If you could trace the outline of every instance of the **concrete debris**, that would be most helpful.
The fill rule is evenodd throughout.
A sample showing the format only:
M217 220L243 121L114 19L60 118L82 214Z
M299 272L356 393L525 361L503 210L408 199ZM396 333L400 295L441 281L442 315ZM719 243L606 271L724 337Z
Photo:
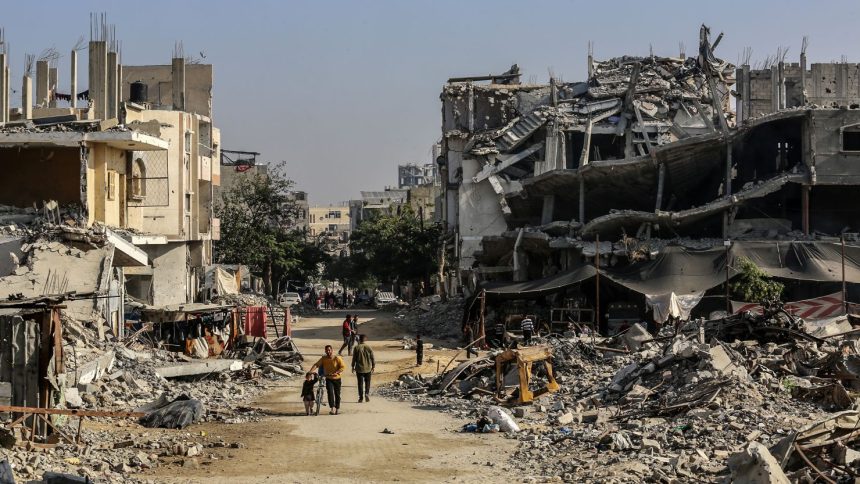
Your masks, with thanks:
M685 324L645 337L639 331L610 338L593 335L536 338L536 343L553 347L553 369L560 391L504 414L518 426L519 449L509 463L518 474L572 482L642 481L661 482L762 482L773 483L821 480L838 482L839 477L860 472L860 454L855 449L860 437L856 395L851 392L860 387L855 361L860 361L854 332L821 340L807 333L802 320L787 317L777 306L759 315L745 315ZM390 398L431 405L466 421L464 431L493 432L499 417L492 352L489 357L469 360L438 376L405 375L379 392ZM640 343L632 352L618 351L636 346L631 341Z
M166 404L160 405L150 411L143 417L141 417L140 422L144 427L154 428L158 427L163 428L178 429L182 429L201 420L204 413L204 408L201 402L183 395Z
M426 298L427 301L418 301L410 307L402 309L396 313L394 318L411 336L420 333L423 337L439 338L457 338L461 336L462 320L465 302L463 297L451 297L445 303L440 300Z

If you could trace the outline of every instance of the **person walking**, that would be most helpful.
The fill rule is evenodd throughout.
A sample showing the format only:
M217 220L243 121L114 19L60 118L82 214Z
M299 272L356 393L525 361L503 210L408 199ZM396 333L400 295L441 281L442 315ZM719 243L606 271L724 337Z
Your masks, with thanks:
M350 323L352 337L351 346L355 346L356 338L358 338L357 328L358 322L357 318L357 314L353 314Z
M470 324L466 324L463 330L463 337L466 354L467 359L471 359L470 358L473 353L476 358L478 355L477 351L474 348L472 344L474 340L474 336L473 331Z
M318 360L310 369L311 374L318 368L322 368L324 373L328 403L330 410L330 414L337 416L341 401L341 373L346 369L343 359L339 356L333 355L333 349L331 345L326 345L324 349L325 355Z
M358 385L359 403L364 401L369 402L371 375L375 370L375 362L373 350L366 342L366 335L361 333L358 337L359 344L354 348L351 362L352 372L357 375Z
M306 411L306 415L311 415L315 401L314 387L318 381L318 375L314 372L308 372L302 387L301 395Z
M506 328L504 322L500 319L498 319L495 324L494 328L496 347L503 348L505 347L506 335Z
M416 338L416 359L417 363L416 366L421 366L423 362L424 344L421 336L419 332Z
M342 323L342 333L343 343L338 352L339 357L341 355L344 348L348 348L348 356L352 354L353 339L353 335L351 315L347 314L344 321Z
M534 324L532 319L527 315L521 322L521 329L523 336L523 342L524 346L528 346L531 344L531 340L534 329Z

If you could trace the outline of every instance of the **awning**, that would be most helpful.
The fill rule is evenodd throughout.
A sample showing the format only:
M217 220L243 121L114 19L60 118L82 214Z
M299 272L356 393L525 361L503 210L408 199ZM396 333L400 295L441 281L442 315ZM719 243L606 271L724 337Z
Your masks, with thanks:
M725 282L725 248L721 247L701 250L675 246L667 246L653 260L638 262L622 268L609 268L601 271L601 275L631 290L648 295L655 295L675 293L680 296L701 293ZM730 278L737 274L730 268Z
M772 242L739 242L734 244L731 252L734 257L746 257L771 276L779 278L812 281L842 282L842 249L840 243L815 241L807 242L792 241ZM845 245L845 281L853 283L860 283L860 247Z
M585 265L551 276L536 280L516 283L502 282L485 283L483 287L487 295L493 297L509 299L529 298L557 292L567 287L592 277L596 274L595 267L588 265Z

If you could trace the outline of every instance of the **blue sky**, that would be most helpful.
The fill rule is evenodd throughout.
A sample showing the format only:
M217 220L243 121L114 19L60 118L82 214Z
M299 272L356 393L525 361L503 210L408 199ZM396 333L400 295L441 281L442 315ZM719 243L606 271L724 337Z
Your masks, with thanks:
M222 146L228 149L260 151L265 161L286 161L290 177L309 194L312 205L358 198L360 190L372 190L395 184L397 163L430 161L430 147L440 135L440 89L448 77L501 72L518 62L526 81L546 82L550 71L566 81L583 80L586 70L587 42L593 41L596 59L626 54L647 55L651 45L656 55L677 55L681 41L690 55L696 50L699 24L708 23L713 34L726 33L716 54L735 63L746 46L753 49L753 61L775 53L779 46L789 47L788 60L796 61L803 35L809 35L809 62L838 61L844 54L851 61L860 61L860 1L641 2L618 0L612 2L544 1L252 1L150 1L145 2L69 1L12 2L5 4L0 24L11 47L13 79L20 79L25 55L54 47L65 56L60 60L60 90L68 90L68 52L80 36L89 37L89 12L106 12L122 43L124 64L168 64L175 41L183 41L187 56L203 52L215 69L214 118L222 130ZM81 70L78 82L86 86L86 70Z

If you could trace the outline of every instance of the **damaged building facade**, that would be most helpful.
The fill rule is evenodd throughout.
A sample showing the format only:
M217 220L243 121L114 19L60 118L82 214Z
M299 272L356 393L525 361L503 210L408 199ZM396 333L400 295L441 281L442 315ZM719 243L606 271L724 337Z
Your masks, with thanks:
M736 66L713 55L723 35L712 40L706 26L701 27L697 55L673 57L622 57L601 61L588 56L588 80L574 83L522 84L517 65L503 74L450 79L442 90L443 140L439 164L445 190L441 210L448 229L455 235L450 246L458 265L447 274L470 292L505 281L527 284L534 294L563 290L603 272L607 292L617 285L639 295L640 313L682 298L688 309L672 316L687 316L706 294L735 275L734 258L751 257L770 275L818 283L839 283L839 245L841 237L848 240L847 257L851 267L858 254L851 242L856 240L858 209L846 203L857 190L860 174L860 94L857 89L858 64L814 64L807 69L805 48L798 65L781 61L763 70ZM612 295L598 296L597 284L580 294L604 318ZM793 268L786 252L811 254L808 258L798 257ZM701 267L706 274L691 274L691 267ZM813 275L815 265L826 269Z
M97 246L103 256L91 257L96 273L82 272L99 286L83 292L110 293L111 298L99 299L94 308L120 333L123 319L123 301L126 295L150 305L164 305L191 302L198 298L204 267L211 264L212 240L218 238L218 221L213 215L213 188L219 184L220 132L212 123L212 65L188 64L179 47L169 66L122 66L115 39L107 37L108 28L97 28L88 46L88 90L78 93L77 49L72 49L69 94L60 92L55 61L28 57L19 107L10 107L11 86L6 76L0 86L4 107L0 125L0 162L7 174L0 183L3 226L14 228L45 222L63 226L63 238L85 253ZM28 284L8 284L3 296L22 293L25 297L74 291L76 265L55 259L50 273L26 274L42 261L61 256L66 250L49 245L29 244L12 229L2 255L4 260L14 255L21 267L10 264L0 276L33 280ZM0 71L8 70L8 57L0 55ZM37 89L30 89L33 64ZM79 106L81 97L89 100L84 107ZM46 252L41 258L34 251Z

